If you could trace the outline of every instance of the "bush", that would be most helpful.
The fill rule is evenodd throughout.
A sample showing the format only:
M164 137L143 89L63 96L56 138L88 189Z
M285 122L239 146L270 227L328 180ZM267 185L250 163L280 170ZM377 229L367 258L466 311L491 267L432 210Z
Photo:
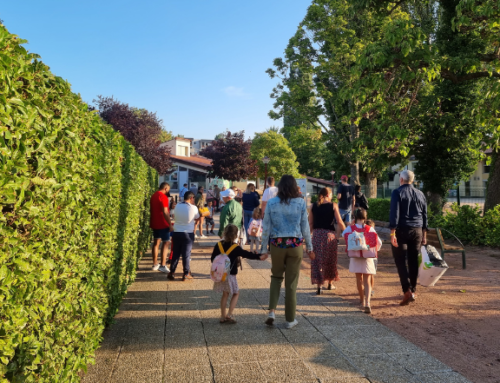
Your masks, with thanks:
M129 284L133 281L138 260L150 240L148 198L157 184L157 175L135 152L132 146L93 112L71 91L68 83L52 74L47 66L19 45L23 42L0 27L0 244L0 382L78 382L78 371L86 368L99 344L105 324L111 321Z
M368 218L374 220L389 222L390 206L390 199L368 199L369 210L368 211Z

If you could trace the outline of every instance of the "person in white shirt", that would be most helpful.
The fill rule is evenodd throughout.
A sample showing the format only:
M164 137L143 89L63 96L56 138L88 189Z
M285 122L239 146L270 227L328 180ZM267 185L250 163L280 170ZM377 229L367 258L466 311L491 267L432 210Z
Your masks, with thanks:
M275 185L275 181L274 177L269 177L268 176L267 181L268 188L264 191L262 199L262 208L261 206L262 212L262 216L264 216L267 203L270 199L276 197L278 193L278 188L273 185Z
M183 267L183 281L192 279L190 268L190 260L191 252L194 241L194 233L195 225L200 218L200 215L198 209L194 203L194 195L191 191L187 191L184 196L184 202L177 204L174 211L175 218L174 231L172 234L172 249L173 253L171 262L170 273L166 276L170 280L174 280L175 278L174 274L178 264L180 257L182 257Z

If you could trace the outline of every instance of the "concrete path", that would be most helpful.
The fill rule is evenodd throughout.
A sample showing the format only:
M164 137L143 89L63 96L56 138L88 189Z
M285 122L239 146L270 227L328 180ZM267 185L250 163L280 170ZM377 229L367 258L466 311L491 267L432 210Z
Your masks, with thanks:
M116 317L116 323L106 330L101 348L96 352L96 365L90 366L83 382L115 383L203 382L347 382L351 383L372 382L468 382L465 378L414 345L329 291L320 296L315 296L308 275L301 274L298 292L298 326L290 330L284 329L283 298L277 314L277 326L269 329L265 324L270 276L270 261L245 261L238 277L240 288L240 298L235 314L237 325L222 325L218 323L220 295L212 291L212 283L209 277L211 248L197 245L193 251L192 262L193 282L167 281L166 274L151 270L151 259L149 254L141 261L135 283L131 286ZM208 240L201 243L208 245Z

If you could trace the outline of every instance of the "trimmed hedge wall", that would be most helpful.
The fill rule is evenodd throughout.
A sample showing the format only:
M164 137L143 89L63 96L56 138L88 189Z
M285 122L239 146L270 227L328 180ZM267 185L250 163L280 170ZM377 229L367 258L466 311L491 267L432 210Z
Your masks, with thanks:
M390 199L368 199L368 203L369 207L368 212L368 218L374 220L389 222L390 212Z
M0 382L78 382L78 372L92 360L106 323L111 321L129 284L133 281L138 260L148 245L150 237L148 199L157 186L157 175L122 137L96 115L72 92L68 83L52 74L47 66L19 45L23 42L0 25L0 341Z

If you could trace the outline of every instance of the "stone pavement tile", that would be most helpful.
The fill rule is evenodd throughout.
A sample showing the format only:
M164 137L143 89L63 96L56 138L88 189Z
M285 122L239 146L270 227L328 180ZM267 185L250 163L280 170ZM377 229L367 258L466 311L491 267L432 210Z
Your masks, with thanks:
M217 364L238 363L250 362L259 361L257 356L249 345L240 345L238 346L209 346L208 349L210 360L213 365Z
M227 364L213 365L215 383L221 383L254 382L258 383L260 382L265 383L267 381L258 363L256 361L251 363Z
M209 364L197 365L192 365L188 368L186 368L181 364L175 368L169 367L164 369L164 383L172 383L177 382L188 383L209 382L213 382L213 376L212 371Z
M402 372L400 375L394 376L372 377L371 375L369 378L371 383L418 383L418 381L415 376L410 374L407 372Z
M164 359L164 353L163 349L155 351L139 351L132 353L121 353L116 363L116 371L129 370L152 370L162 368Z
M300 323L294 328L290 329L283 329L282 331L284 335L290 343L326 343L329 341L321 333L314 329L306 329L300 328L302 322L298 322Z
M388 328L377 322L372 325L363 325L357 326L359 325L352 326L353 330L357 333L363 336L367 337L376 338L380 338L397 337L398 335Z
M86 375L82 378L82 383L106 383L111 375L113 368L118 356L118 352L102 351L99 349L96 353L95 360L97 362L93 365L88 365L87 367L88 369Z
M198 347L192 346L185 348L166 348L164 357L165 364L165 368L176 368L181 366L188 370L191 366L202 365L209 365L210 363L206 346L200 346Z
M326 326L317 326L318 330L326 337L330 340L343 341L349 341L354 339L358 339L362 336L354 330L354 326L340 325L328 325Z
M387 353L390 357L409 371L414 374L426 372L434 372L451 371L450 367L447 366L435 358L425 352L420 352L416 353Z
M376 342L368 338L356 337L349 340L341 339L332 339L331 342L343 353L348 356L362 355L383 354L383 351L377 348Z
M358 371L348 360L340 356L333 358L328 358L320 359L318 358L305 361L306 365L313 371L317 378L322 379L328 378L349 377L363 377L363 374Z
M249 344L275 344L288 343L288 341L280 330L275 327L263 326L263 328L261 329L249 331L245 330L246 340Z
M402 353L406 354L411 353L421 353L424 351L417 346L403 338L395 334L392 336L386 337L372 338L376 343L379 349L386 353L395 353L393 354Z
M333 319L337 320L346 325L352 326L357 325L372 325L378 323L375 319L368 315L360 312L359 313L349 312L344 313L336 313L335 318Z
M439 382L454 383L472 383L457 372L451 371L453 372L443 372L427 373L416 375L416 378L419 383L435 383Z
M410 375L396 360L385 354L378 354L380 355L352 356L349 359L364 375L371 379L385 379L389 377Z
M299 360L289 360L287 361L261 361L259 363L268 382L310 383L317 383L317 379L303 361Z
M248 343L247 339L248 331L243 330L229 331L225 331L224 332L222 328L221 331L207 331L205 334L205 338L208 346L223 346L247 345ZM230 325L228 325L220 325L226 327Z
M126 354L136 354L144 352L154 352L161 351L163 354L164 342L164 336L154 337L155 338L147 337L128 337L124 340L123 345L121 349L120 357Z
M296 351L302 359L307 359L322 358L320 359L341 357L339 350L334 347L329 343L294 343L293 346Z
M163 374L161 369L149 370L141 370L143 369L131 370L117 369L113 374L110 383L163 383Z
M337 377L335 378L328 378L320 379L320 383L367 383L371 382L369 380L365 378L347 377Z
M298 359L299 356L295 350L290 344L286 343L282 343L278 344L252 344L251 347L254 354L259 361L272 361L283 360Z

